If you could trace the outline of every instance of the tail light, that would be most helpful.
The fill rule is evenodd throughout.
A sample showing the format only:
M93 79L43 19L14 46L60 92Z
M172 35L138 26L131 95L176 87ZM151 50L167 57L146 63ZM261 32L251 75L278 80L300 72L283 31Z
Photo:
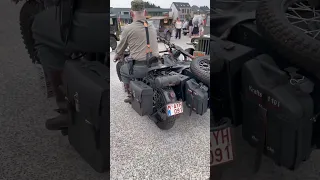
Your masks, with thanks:
M169 94L170 98L173 98L171 99L175 98L175 94L172 90Z

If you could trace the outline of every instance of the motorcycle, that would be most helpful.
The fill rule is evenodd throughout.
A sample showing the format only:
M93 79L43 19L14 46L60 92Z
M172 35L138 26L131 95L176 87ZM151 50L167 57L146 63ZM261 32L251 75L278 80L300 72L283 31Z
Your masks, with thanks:
M208 82L202 82L200 77L193 73L192 66L194 63L199 61L199 58L194 57L180 47L163 39L168 48L165 50L158 53L165 53L159 58L153 57L147 60L148 71L146 77L133 79L130 83L130 88L133 95L133 99L131 105L134 110L141 116L147 115L150 119L154 121L159 128L163 130L167 130L173 127L177 118L184 112L184 108L183 103L185 102L187 107L189 108L189 116L193 111L197 114L203 115L209 107L209 86ZM130 52L127 50L122 59L118 62L116 66L119 79L121 82L120 69L125 62L125 57L129 56ZM200 57L200 59L205 60L209 64L210 58L208 57ZM201 71L208 73L208 77L210 74L210 65L205 71L201 69ZM179 59L180 54L184 56L183 60Z

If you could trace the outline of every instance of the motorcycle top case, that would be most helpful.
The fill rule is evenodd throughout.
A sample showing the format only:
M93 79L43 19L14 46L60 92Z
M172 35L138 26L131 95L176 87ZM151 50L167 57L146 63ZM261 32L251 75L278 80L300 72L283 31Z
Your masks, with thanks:
M103 172L110 168L109 152L110 146L110 122L109 118L110 114L110 95L109 86L110 82L109 75L109 68L98 62L94 61L90 62L90 61L83 62L70 60L65 63L64 76L63 78L66 89L66 95L69 102L70 113L71 115L72 124L68 129L68 134L69 142L88 163L98 172Z
M232 120L232 124L236 126L241 125L242 121L242 114L241 107L242 107L240 95L241 89L241 69L244 63L255 57L255 50L249 47L239 44L227 41L224 41L224 45L218 42L212 42L210 46L213 51L212 55L214 58L223 59L224 61L224 69L220 72L215 73L211 73L211 79L210 86L215 87L210 89L211 93L210 98L211 103L210 107L216 111L215 116L220 117L219 120L222 117L228 117Z
M208 107L208 88L204 86L197 83L194 79L191 79L186 82L186 93L185 91L186 97L186 105L198 114L202 115L207 111Z
M242 131L244 139L254 146L265 141L264 153L275 161L279 165L284 166L290 169L295 169L303 161L309 158L311 151L311 146L313 123L311 120L314 115L314 104L310 95L300 91L289 82L289 76L275 65L270 57L266 55L260 55L260 56L245 63L242 72L242 82L243 122Z
M132 91L133 96L133 100L131 104L133 109L137 112L140 116L149 115L153 113L153 89L142 81L131 81L130 83L130 87Z

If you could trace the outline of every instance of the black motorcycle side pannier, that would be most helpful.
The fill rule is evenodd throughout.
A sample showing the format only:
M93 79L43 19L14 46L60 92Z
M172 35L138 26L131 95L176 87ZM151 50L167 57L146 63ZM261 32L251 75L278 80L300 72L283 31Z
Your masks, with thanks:
M198 114L202 115L207 111L208 107L208 99L209 101L208 94L208 88L204 86L197 83L194 79L191 79L186 82L186 105Z
M242 106L240 97L241 87L241 69L244 63L250 60L255 56L255 52L252 48L235 43L227 41L222 41L226 44L222 44L219 42L212 42L210 46L213 51L211 57L215 59L224 59L224 67L222 71L215 73L211 72L211 79L210 86L215 88L210 89L211 93L210 98L211 103L210 107L214 109L216 113L215 114L219 119L222 117L228 117L232 120L232 124L236 126L240 125L242 122L242 113L241 108Z
M133 96L132 107L140 116L148 115L152 114L153 110L153 90L151 87L144 83L140 81L131 81L130 83L130 87L132 91Z
M310 156L311 150L311 143L313 122L311 120L314 114L314 105L311 96L307 93L301 91L295 86L293 86L289 76L285 72L280 70L274 63L270 63L272 59L264 54L255 59L248 61L244 66L242 70L242 81L243 123L242 130L244 139L252 145L256 147L264 147L261 152L272 158L277 164L292 169L297 168L299 164Z
M72 60L66 62L65 66L63 79L66 90L66 96L69 102L69 107L72 123L72 124L68 129L68 134L69 142L82 157L98 172L103 172L110 168L110 154L109 156L110 148L110 122L109 118L110 114L110 95L109 86L110 82L109 75L109 68L98 62L90 62L70 61Z

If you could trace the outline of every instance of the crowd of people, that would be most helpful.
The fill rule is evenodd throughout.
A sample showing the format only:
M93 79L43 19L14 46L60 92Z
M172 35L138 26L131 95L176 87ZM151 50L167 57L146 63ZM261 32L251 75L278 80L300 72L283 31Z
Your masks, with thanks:
M175 38L178 39L178 38L181 39L181 32L183 32L184 36L188 34L190 38L194 36L199 36L203 35L204 31L205 20L199 15L195 15L193 18L187 19L182 22L178 17L174 22L175 32Z

